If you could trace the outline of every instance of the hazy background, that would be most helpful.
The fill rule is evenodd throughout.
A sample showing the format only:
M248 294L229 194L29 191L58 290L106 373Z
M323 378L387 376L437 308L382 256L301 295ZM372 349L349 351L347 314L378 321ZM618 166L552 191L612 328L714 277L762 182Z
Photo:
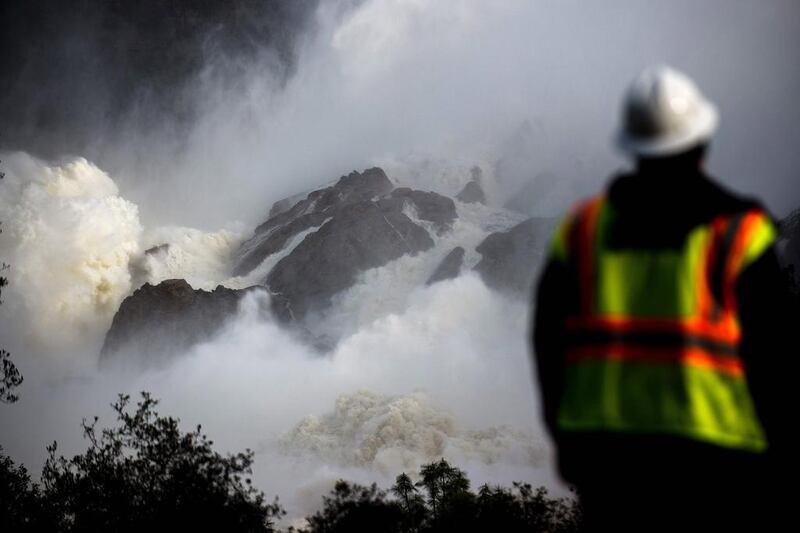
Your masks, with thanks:
M653 2L619 1L589 4L569 1L509 1L495 2L400 0L348 1L238 1L235 8L224 2L104 2L89 0L69 3L41 0L4 3L0 110L3 145L52 156L83 155L111 172L147 217L211 227L229 221L231 211L254 222L272 198L319 183L380 158L424 151L434 157L527 156L513 168L516 182L547 173L571 195L597 186L620 162L608 146L623 88L644 65L664 61L688 72L719 106L723 124L711 156L711 168L733 187L762 195L779 216L798 202L794 173L800 112L794 102L800 78L793 52L797 47L800 6L790 0L764 2L728 0Z
M0 259L12 264L0 314L0 346L10 349L25 377L19 404L0 408L0 433L5 451L36 473L44 456L44 445L55 439L69 452L81 450L80 417L106 413L115 393L147 389L163 399L163 411L204 426L223 449L257 448L257 482L306 510L338 475L368 481L392 477L405 461L444 434L448 452L480 479L504 482L519 478L555 486L549 446L539 421L527 354L527 305L493 293L472 275L429 288L407 290L425 258L386 265L343 296L345 340L322 359L246 307L224 334L164 369L139 373L97 371L97 352L119 302L134 288L129 266L149 246L171 238L183 255L168 274L192 278L194 287L226 280L229 256L278 199L320 186L352 170L380 164L395 181L454 195L473 163L485 167L489 197L497 207L514 198L530 215L555 216L573 201L598 189L625 162L610 145L624 88L643 66L663 61L689 73L721 111L721 128L712 146L708 169L730 188L759 196L778 217L800 205L797 170L800 166L800 61L800 4L794 1L521 1L488 2L448 0L281 1L121 2L39 0L3 3L0 11L0 146L6 179L0 186ZM414 442L388 442L365 464L348 455L371 426L352 422L364 414L377 427L399 408L410 422L400 431ZM327 442L331 456L304 455L311 442ZM460 231L481 234L468 220ZM322 422L297 426L309 414Z

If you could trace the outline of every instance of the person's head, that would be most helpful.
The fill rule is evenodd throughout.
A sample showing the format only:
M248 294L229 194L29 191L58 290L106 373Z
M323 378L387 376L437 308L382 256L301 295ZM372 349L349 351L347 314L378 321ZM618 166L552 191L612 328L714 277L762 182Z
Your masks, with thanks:
M646 69L634 79L627 92L623 106L622 120L617 136L617 145L624 152L637 160L641 168L669 167L674 168L698 167L702 161L710 141L718 125L718 114L715 106L704 97L690 78L678 71L666 66L655 66Z

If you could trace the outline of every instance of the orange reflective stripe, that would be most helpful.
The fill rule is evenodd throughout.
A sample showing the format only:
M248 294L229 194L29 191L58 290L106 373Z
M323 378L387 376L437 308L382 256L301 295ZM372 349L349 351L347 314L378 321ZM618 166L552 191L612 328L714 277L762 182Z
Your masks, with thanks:
M709 369L740 377L744 375L744 367L742 361L737 357L732 357L728 355L720 355L695 347L687 347L677 350L673 348L666 349L616 344L577 347L567 352L567 362L572 364L588 360L604 360L661 364L677 364Z
M747 213L744 217L741 223L741 227L734 239L728 261L725 267L725 291L724 298L727 309L736 309L737 307L735 292L735 285L734 281L738 275L740 266L748 244L751 240L754 233L761 221L762 213L756 209Z
M603 196L596 196L581 207L571 228L570 241L576 257L579 278L581 298L581 305L584 313L589 314L594 312L595 277L594 268L596 233L597 221L603 202Z
M567 328L571 330L596 330L626 333L645 332L702 335L719 342L733 344L740 341L741 335L738 326L727 319L714 323L707 320L703 317L696 317L681 319L611 316L574 317L567 319Z

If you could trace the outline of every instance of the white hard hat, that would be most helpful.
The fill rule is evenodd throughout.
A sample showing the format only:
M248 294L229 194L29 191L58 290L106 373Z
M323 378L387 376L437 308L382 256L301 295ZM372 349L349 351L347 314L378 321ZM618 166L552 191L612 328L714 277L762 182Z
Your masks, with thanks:
M669 156L691 148L711 138L718 124L718 114L715 106L704 97L691 79L683 73L666 66L648 67L634 80L629 89L624 104L622 123L617 136L617 144L623 151L637 156L654 157Z

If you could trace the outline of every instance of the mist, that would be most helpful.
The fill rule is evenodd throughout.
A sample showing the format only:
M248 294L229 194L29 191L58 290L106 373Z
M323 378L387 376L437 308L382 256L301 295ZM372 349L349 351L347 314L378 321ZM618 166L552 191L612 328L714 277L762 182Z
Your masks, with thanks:
M666 62L687 71L720 107L722 126L708 165L731 188L760 196L780 217L797 204L793 142L798 132L797 110L790 103L800 84L800 71L788 52L796 44L797 8L792 2L774 2L767 6L743 2L672 3L656 6L634 1L591 7L575 2L505 2L490 6L460 1L431 2L383 1L359 3L353 10L325 2L316 13L317 31L299 42L296 72L279 91L270 76L258 71L240 81L244 89L234 98L209 98L208 113L197 122L177 160L172 146L163 156L149 156L143 167L165 160L175 167L164 173L143 170L133 175L156 190L137 204L151 206L155 218L184 215L188 225L226 221L232 208L263 217L263 205L355 169L397 158L436 159L467 164L518 158L516 164L506 164L499 200L503 203L531 180L540 179L539 189L555 189L553 212L601 186L613 172L626 165L610 145L623 91L632 76L649 63ZM197 189L192 202L178 201L188 181ZM219 96L213 86L202 92Z
M10 350L25 379L18 403L0 410L4 450L36 474L53 439L66 456L83 450L79 420L97 414L108 423L115 394L148 390L161 399L160 412L180 417L187 429L199 423L222 450L256 449L255 481L270 497L278 493L295 516L312 511L337 477L388 485L395 474L444 455L468 470L475 482L507 483L518 479L564 491L554 472L552 449L540 420L528 345L529 304L488 289L474 273L425 288L423 281L451 242L477 243L492 230L484 221L505 228L529 215L555 217L573 202L597 190L627 162L610 146L625 86L643 66L665 62L689 73L720 110L721 128L711 147L708 169L728 187L757 196L779 217L800 205L798 182L800 125L800 67L794 55L800 44L800 6L790 0L763 2L606 2L596 5L570 1L345 0L303 4L290 13L262 12L274 36L249 48L213 46L178 82L164 81L119 98L120 78L101 60L88 70L82 58L96 56L103 41L86 37L99 23L90 17L68 25L54 45L70 66L51 73L52 61L32 53L23 35L15 33L14 58L28 75L8 79L2 103L0 210L0 259L12 265L0 312L0 346ZM321 187L347 172L380 165L396 184L453 195L467 182L471 166L480 165L492 211L460 206L454 233L436 239L436 249L367 272L316 320L340 341L321 355L262 312L270 297L261 290L249 296L221 333L160 368L97 365L100 346L121 301L142 283L183 277L195 288L248 287L260 276L233 278L232 255L265 217L274 201ZM60 110L51 123L31 120L47 104ZM144 253L163 242L171 246L162 259ZM525 213L496 211L513 200Z

